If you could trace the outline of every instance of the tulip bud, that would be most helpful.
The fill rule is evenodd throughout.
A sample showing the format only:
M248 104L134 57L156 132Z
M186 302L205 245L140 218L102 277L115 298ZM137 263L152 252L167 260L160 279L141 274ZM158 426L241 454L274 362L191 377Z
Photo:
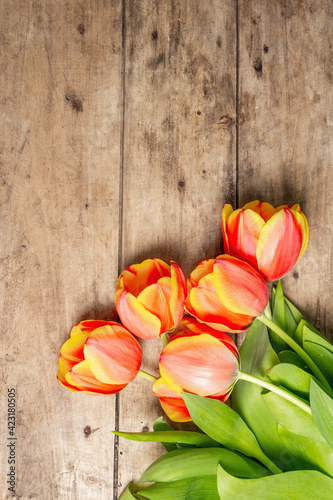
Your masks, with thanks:
M225 253L231 255L247 262L257 269L268 282L279 279L289 273L305 251L308 241L309 230L307 221L298 204L291 206L283 205L276 208L267 203L256 200L247 204L241 209L234 211L229 203L224 205L222 211L222 225Z
M127 384L134 379L140 368L142 356L142 350L135 338L120 324L115 322L97 321L82 321L72 329L71 336L61 348L59 360L59 370L57 376L59 383L73 392L80 391L92 394L114 394L121 391Z
M215 329L237 333L248 329L255 318L261 315L268 301L268 287L262 276L249 264L228 255L222 255L215 259L211 259L201 262L191 274L187 282L189 293L185 303L185 310L199 321Z
M171 262L171 266L158 259L148 259L139 264L134 264L123 271L118 279L115 300L117 311L122 322L133 334L140 338L147 339L157 338L167 331L171 331L178 325L184 314L184 303L186 295L186 284L182 270L175 262Z

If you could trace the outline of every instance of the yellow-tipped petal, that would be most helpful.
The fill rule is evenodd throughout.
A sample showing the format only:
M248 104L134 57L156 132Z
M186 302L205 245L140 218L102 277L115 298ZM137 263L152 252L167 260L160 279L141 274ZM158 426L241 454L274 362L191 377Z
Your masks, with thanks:
M261 315L268 301L268 288L262 276L251 266L245 262L230 256L225 255L220 258L216 259L213 272L213 278L214 284L218 297L226 308L235 314L251 316L254 318Z
M211 273L212 273L214 264L215 263L215 259L208 259L199 263L197 267L192 271L187 281L187 283L188 293L193 287L197 286L202 277L203 277Z
M222 209L222 224L223 244L224 252L229 254L229 248L228 229L228 220L232 213L233 213L233 209L231 205L229 204L224 204L223 208Z
M301 227L297 222L300 218L300 214L287 208L284 208L276 213L265 225L262 230L258 241L257 252L257 256L258 268L260 272L267 281L273 281L281 278L290 271L297 261L302 247L303 236Z
M116 331L109 325L96 329L87 340L84 347L84 354L88 367L96 378L101 382L105 384L112 384L117 385L126 384L133 380L137 374L141 364L142 355L142 351L140 346L133 336L124 328L119 332Z
M58 362L59 366L59 371L65 378L66 373L70 371L77 363L81 361L75 361L67 359L67 358L60 355Z
M299 260L305 251L308 243L309 237L309 228L307 220L304 214L297 211L298 212L293 212L297 222L298 223L302 233L302 244L298 258L296 262Z
M82 333L69 338L63 345L60 352L61 356L69 360L73 361L77 363L84 360L83 348L86 340L89 335Z
M148 286L156 282L163 277L170 277L170 267L166 263L159 259L147 259L139 264L131 265L122 272L117 282L117 290L123 289L131 293L135 298Z
M157 317L150 312L131 294L125 291L118 290L115 295L115 300L117 311L122 322L129 331L137 336L138 338L149 339L157 338L162 333L161 328L161 322L158 317Z
M136 299L145 307L145 309L155 316L159 318L161 324L160 326L161 330L165 331L173 325L173 321L169 305L171 293L171 278L167 277L161 279L156 283L151 285L144 289Z
M118 392L124 388L127 384L118 385L110 384L105 384L99 381L90 370L86 361L82 361L82 362L74 366L72 370L66 374L65 379L70 385L75 387L82 391L87 391L96 393L109 394L114 394Z
M57 379L60 385L64 386L66 388L72 392L79 392L79 389L75 387L70 385L66 380L64 374L59 370L57 374Z
M184 306L185 300L187 293L186 283L184 275L179 265L172 261L171 264L171 288L170 305L170 309L173 321L171 328L168 328L168 330L173 329L177 326L184 315Z
M185 303L185 309L192 315L196 317L198 321L203 322L221 331L239 332L249 327L253 320L253 316L235 314L225 307L218 296L214 285L213 274L209 274L201 279L198 286L192 289Z
M260 202L259 200L255 200L255 201L248 203L243 206L243 209L248 209L252 210L260 215L265 222L266 222L275 214L277 209L276 209L270 204L266 202Z

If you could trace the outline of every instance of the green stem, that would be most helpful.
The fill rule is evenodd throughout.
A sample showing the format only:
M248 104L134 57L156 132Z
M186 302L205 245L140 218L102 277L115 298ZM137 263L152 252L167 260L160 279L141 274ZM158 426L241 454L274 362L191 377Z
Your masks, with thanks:
M306 412L310 415L312 415L311 409L309 405L308 405L298 398L285 390L270 383L258 378L248 374L240 372L239 377L240 380L244 380L253 383L269 390L279 395L285 399L291 402Z
M167 332L164 332L161 336L161 338L163 342L164 346L168 345L169 341Z
M155 382L159 379L151 374L140 369L138 372L138 375L154 383Z
M321 372L317 366L311 358L298 343L294 341L291 337L272 321L263 314L257 318L259 320L272 330L294 350L303 360L311 370L315 376L324 386L326 388L331 391L331 388L326 379Z

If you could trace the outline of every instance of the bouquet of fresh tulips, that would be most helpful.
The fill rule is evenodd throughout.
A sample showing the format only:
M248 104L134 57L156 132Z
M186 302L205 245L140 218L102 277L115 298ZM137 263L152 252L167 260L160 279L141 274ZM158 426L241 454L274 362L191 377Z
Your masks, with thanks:
M118 280L115 301L121 324L107 321L84 321L75 326L61 350L59 361L58 381L70 390L98 394L113 394L120 391L138 374L153 381L153 390L168 417L175 422L193 421L204 432L175 431L160 418L154 424L154 433L115 433L128 439L162 442L168 453L149 466L137 485L130 484L122 495L121 499L210 500L227 498L262 499L328 499L333 490L333 347L284 296L280 280L273 290L270 303L267 282L279 280L291 270L305 250L308 239L308 224L298 205L273 208L270 204L254 201L235 211L227 204L222 209L222 223L225 254L200 263L187 280L187 286L181 269L174 261L169 265L158 259L150 259L131 266L122 272ZM160 379L140 370L142 351L133 335L147 340L162 336L165 345L159 360ZM240 352L228 334L249 330ZM231 402L224 403L232 392Z

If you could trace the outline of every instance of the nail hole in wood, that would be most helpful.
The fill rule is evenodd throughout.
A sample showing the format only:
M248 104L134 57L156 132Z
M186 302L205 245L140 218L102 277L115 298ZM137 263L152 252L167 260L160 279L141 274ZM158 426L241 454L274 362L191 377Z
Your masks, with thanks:
M88 424L84 429L84 433L87 438L91 433L92 431L91 432L91 428Z
M260 59L256 59L256 60L253 66L258 76L262 76L262 61Z

